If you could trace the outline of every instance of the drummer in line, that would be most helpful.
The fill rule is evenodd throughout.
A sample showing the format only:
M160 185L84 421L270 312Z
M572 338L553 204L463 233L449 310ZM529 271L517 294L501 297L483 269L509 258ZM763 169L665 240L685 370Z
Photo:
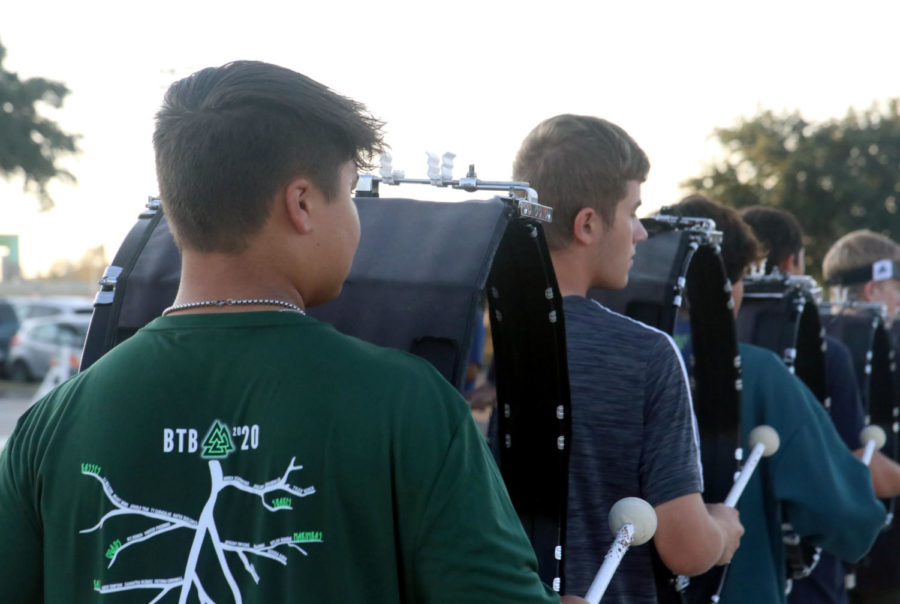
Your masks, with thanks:
M823 276L827 281L836 283L831 292L832 301L867 302L885 304L888 322L895 318L900 301L900 280L896 268L900 258L900 247L892 239L868 230L858 230L847 234L834 243L825 256L823 263ZM854 604L895 604L900 601L900 527L896 520L878 539L867 557L856 569L856 588L850 591L850 601ZM890 476L873 457L872 471L876 486L882 475ZM885 496L897 495L896 491L890 491Z
M739 346L743 373L741 408L742 441L746 443L750 429L763 424L773 427L779 433L781 446L751 478L738 504L746 533L727 573L721 600L730 604L785 603L785 564L782 537L782 509L801 537L809 537L811 543L847 561L860 559L872 545L884 521L885 509L874 495L870 473L843 443L823 408L806 386L788 370L782 361L770 351L743 343ZM742 299L743 277L748 267L760 259L758 243L749 228L735 211L696 194L662 210L666 214L713 219L723 235L722 254L732 283L736 315Z
M900 306L900 247L891 239L883 235L864 229L848 233L835 242L826 254L823 263L823 275L826 281L832 284L831 292L832 302L861 302L880 303L886 305L887 323L893 321Z
M864 425L864 414L850 351L840 340L826 335L825 365L827 394L831 401L830 416L844 443L859 457L864 453L859 435ZM766 273L780 273L784 275L800 276L805 274L805 257L802 226L794 215L780 208L753 206L742 210L741 215L767 250ZM823 552L821 558L809 577L794 581L788 600L790 604L846 604L848 600L843 563L833 555ZM870 463L875 494L883 499L900 495L900 465L876 450Z
M542 202L553 207L554 219L545 232L564 307L572 414L572 423L565 573L569 592L585 594L612 540L607 521L607 510L621 497L640 496L654 506L659 521L654 542L663 562L676 574L695 575L732 559L743 530L735 510L719 504L705 505L701 497L702 483L695 419L686 374L678 351L669 335L613 312L586 297L590 287L621 289L626 286L636 243L648 236L635 214L641 202L640 188L650 169L646 154L623 129L601 118L561 114L537 125L523 142L515 160L514 175L540 192ZM604 597L604 602L623 604L658 602L649 549L640 547L625 557Z

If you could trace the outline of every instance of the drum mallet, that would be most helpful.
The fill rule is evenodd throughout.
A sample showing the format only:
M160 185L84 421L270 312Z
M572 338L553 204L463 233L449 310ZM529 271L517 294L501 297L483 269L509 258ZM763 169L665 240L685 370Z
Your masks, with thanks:
M867 426L860 432L860 441L866 444L861 459L864 464L868 466L870 463L873 455L876 450L880 450L886 442L886 435L883 429L879 425L872 424Z
M737 477L724 502L727 507L735 507L754 470L762 457L769 457L777 451L780 445L780 440L776 431L768 425L759 425L749 433L749 443L752 451Z
M777 431L772 427L765 425L759 425L750 432L748 439L751 448L751 452L747 460L736 477L735 481L725 499L724 506L735 507L752 474L763 456L768 457L777 451L780 445L780 441ZM680 585L682 589L688 585L690 579L683 575L679 575L676 580L676 585Z
M642 545L651 539L655 533L657 526L657 518L653 507L645 500L635 497L626 497L616 502L610 510L608 517L610 529L616 536L585 597L590 604L598 604L606 590L617 568L625 554L632 545Z

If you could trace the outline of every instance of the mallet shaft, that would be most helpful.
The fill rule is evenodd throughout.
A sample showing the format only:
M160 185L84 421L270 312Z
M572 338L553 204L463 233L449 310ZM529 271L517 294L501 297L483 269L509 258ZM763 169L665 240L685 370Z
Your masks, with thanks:
M864 451L862 455L861 460L866 466L870 465L872 457L874 453L876 446L876 442L873 440L868 440L865 445Z
M765 447L764 443L757 443L753 448L747 460L724 501L724 505L731 507L735 507L752 474L764 453Z
M599 604L618 566L633 542L634 528L633 524L625 524L619 531L592 583L584 598L591 604Z

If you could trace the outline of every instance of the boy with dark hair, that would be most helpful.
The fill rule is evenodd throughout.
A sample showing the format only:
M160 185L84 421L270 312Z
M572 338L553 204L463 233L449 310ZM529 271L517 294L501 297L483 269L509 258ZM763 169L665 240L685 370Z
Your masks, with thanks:
M731 604L785 603L785 565L782 537L782 510L799 535L844 560L853 561L862 557L872 544L884 520L885 508L875 497L868 468L859 462L843 443L821 405L805 385L790 373L782 361L770 351L740 343L743 383L741 409L742 441L746 449L749 431L760 425L769 425L779 434L781 446L753 474L737 505L747 529L742 545L733 559L726 575L721 601ZM736 315L742 302L744 273L762 254L753 233L734 210L699 195L694 195L662 210L666 214L713 219L723 235L722 254L733 289Z
M801 275L805 273L805 250L803 242L803 231L799 222L793 214L779 208L760 206L752 206L740 210L741 217L751 228L756 236L767 250L765 273L770 274L777 271L784 275Z
M184 257L176 303L150 324L27 411L0 457L0 591L7 602L92 602L131 595L143 601L262 602L559 602L559 598L538 581L535 559L491 458L464 402L428 363L404 353L380 348L343 335L305 315L304 308L333 299L340 291L359 239L359 223L352 197L357 168L382 147L380 125L362 106L293 71L263 63L242 61L203 70L171 86L159 113L154 138L162 202Z
M666 334L611 311L586 297L590 287L621 289L626 285L636 243L647 236L636 215L640 200L640 187L650 169L647 157L631 137L617 125L592 116L560 115L540 123L523 141L514 164L515 179L528 181L540 194L542 202L553 207L554 221L547 229L548 245L564 305L572 416L565 576L570 590L585 593L613 537L608 528L608 510L620 497L640 496L654 506L659 521L654 543L664 563L675 573L696 575L731 559L743 531L734 509L703 503L697 436L686 374L674 342ZM626 556L606 592L604 603L657 603L650 551L639 547Z

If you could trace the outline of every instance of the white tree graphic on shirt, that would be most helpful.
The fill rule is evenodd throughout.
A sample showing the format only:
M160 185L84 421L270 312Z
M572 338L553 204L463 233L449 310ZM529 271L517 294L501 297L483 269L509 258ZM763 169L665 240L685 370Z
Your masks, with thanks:
M242 602L242 595L226 560L227 553L237 554L247 573L259 584L260 578L249 556L256 556L271 559L286 566L289 558L277 549L283 546L295 549L305 556L309 554L300 544L323 542L321 532L299 532L256 544L234 541L221 537L214 520L214 510L220 492L230 487L258 496L262 505L268 512L277 513L293 509L291 496L284 496L267 501L266 496L278 492L303 498L315 493L314 486L300 487L290 484L289 479L292 472L303 469L293 457L282 476L255 486L239 476L224 476L218 459L208 460L211 483L210 494L198 519L174 512L130 503L118 496L107 478L103 477L99 466L92 464L81 464L81 473L99 481L106 496L113 506L95 525L79 532L89 533L99 530L109 518L128 515L149 518L162 522L144 531L129 536L123 541L116 539L106 551L106 557L110 560L107 568L111 568L125 550L168 532L182 529L194 532L194 538L187 558L183 575L179 577L138 579L122 583L101 584L100 580L94 579L94 590L102 594L141 589L158 590L150 604L157 602L172 590L180 590L179 602L185 602L193 589L202 603L214 603L204 588L196 569L201 549L208 535L221 569L235 602ZM225 426L224 441L206 439L204 446L209 442L222 458L234 449Z

